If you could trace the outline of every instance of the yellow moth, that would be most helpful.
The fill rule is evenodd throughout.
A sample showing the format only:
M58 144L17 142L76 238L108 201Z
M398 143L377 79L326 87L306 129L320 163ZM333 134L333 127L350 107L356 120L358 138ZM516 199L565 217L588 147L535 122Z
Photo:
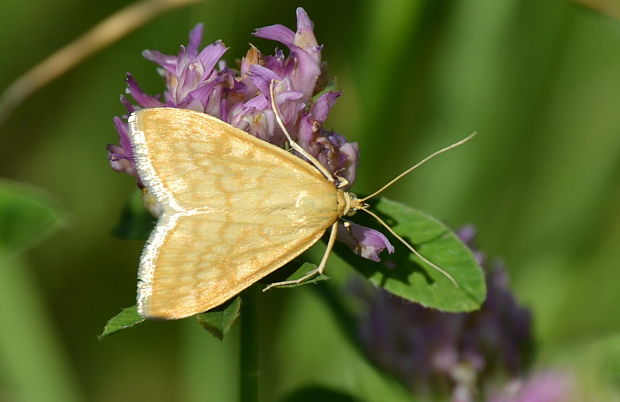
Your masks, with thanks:
M342 180L334 176L314 158L293 141L283 125L274 101L273 82L271 88L272 107L279 125L293 148L305 157L308 161L253 136L210 115L178 108L155 108L136 111L129 118L130 139L138 172L147 189L161 204L163 212L145 247L140 260L138 291L138 311L142 316L150 318L177 319L193 315L218 306L260 279L291 261L319 240L327 230L331 230L324 255L317 268L298 280L275 283L268 287L304 281L322 272L335 241L339 219L360 209L372 215L424 262L443 273L456 284L450 275L422 256L367 208L366 200L431 158L468 140L471 136L432 154L421 162L404 172L371 196L360 199L342 189Z

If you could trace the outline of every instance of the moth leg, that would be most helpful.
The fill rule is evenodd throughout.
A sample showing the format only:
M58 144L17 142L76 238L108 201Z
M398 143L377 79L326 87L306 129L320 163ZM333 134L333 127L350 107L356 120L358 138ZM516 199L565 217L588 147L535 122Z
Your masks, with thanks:
M330 235L325 252L319 265L316 270L318 274L322 274L324 271L328 257L330 255L336 240L338 229L338 225L339 221L337 219L332 225Z
M343 177L342 177L335 175L336 179L338 182L337 188L340 189L341 189L349 185L349 181Z
M321 172L328 181L333 183L335 179L326 167L317 159L313 155L309 153L293 140L286 128L283 122L276 103L275 88L275 84L280 81L272 80L271 79L269 89L271 101L271 106L275 116L278 125L287 139L291 148L303 155L315 168Z
M350 184L348 180L344 177L340 176L341 172L345 171L345 167L343 167L336 170L332 173L337 184L337 189L341 189L348 186Z
M332 226L326 249L319 265L316 269L310 271L300 278L293 280L272 283L263 289L263 293L264 292L274 287L299 284L315 276L323 273L326 265L327 260L333 248L337 236L338 224L337 220Z

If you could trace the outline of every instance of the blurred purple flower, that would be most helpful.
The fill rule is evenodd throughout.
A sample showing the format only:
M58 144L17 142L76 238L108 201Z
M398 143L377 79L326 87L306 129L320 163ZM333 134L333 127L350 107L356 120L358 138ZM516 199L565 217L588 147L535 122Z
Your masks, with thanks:
M569 375L563 372L555 371L544 371L535 373L524 379L516 379L508 383L498 392L493 392L487 400L489 402L562 402L570 400L571 391L573 380Z
M151 96L145 93L131 74L127 75L127 91L137 106L121 95L121 101L129 113L142 108L163 107L185 108L210 114L259 138L281 147L285 146L285 136L278 126L271 106L269 88L271 81L276 80L275 101L284 123L292 138L317 159L333 174L347 181L346 190L355 182L359 153L358 143L350 143L340 134L322 127L340 92L325 89L327 81L325 67L321 59L322 46L318 46L313 30L313 25L303 8L297 8L297 28L296 33L281 24L256 29L255 36L280 42L290 50L286 57L281 49L276 49L274 55L264 55L252 45L241 61L238 71L228 67L221 58L228 49L219 40L199 50L204 28L200 23L190 32L188 46L181 46L178 55L167 55L155 50L144 50L143 56L159 65L159 72L167 83L163 95ZM391 244L382 234L372 229L357 225L352 233L341 233L341 237L357 254L376 261L381 250L393 251ZM125 115L122 119L115 117L114 123L119 135L120 146L108 145L108 158L113 169L136 177L139 186L143 187L134 164Z
M514 378L524 373L528 363L532 340L530 311L518 304L510 290L505 269L499 263L490 268L486 267L487 297L480 310L472 313L446 313L433 310L409 302L378 288L356 289L369 308L361 321L360 335L363 346L371 358L378 365L404 382L416 395L451 396L453 401L472 401L479 387L498 374L506 374ZM475 233L474 227L466 227L457 232L462 240L471 247ZM484 256L476 251L478 259L484 263Z

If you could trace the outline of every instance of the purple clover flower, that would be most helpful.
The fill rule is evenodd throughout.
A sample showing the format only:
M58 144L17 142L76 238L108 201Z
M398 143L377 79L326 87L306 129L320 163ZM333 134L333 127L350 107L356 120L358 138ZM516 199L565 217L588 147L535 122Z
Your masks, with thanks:
M190 109L212 115L261 139L281 147L285 146L285 136L278 126L271 106L269 88L271 80L278 80L275 88L276 104L286 127L294 140L323 164L332 174L348 181L345 191L355 182L359 153L358 143L347 142L346 137L322 127L340 93L327 88L325 66L321 59L322 46L318 45L313 30L312 22L303 8L297 8L297 28L296 33L281 24L256 29L255 36L280 42L289 49L288 57L278 48L273 55L264 55L255 47L251 46L241 61L238 71L228 67L221 58L228 49L220 40L200 49L204 28L200 23L190 31L188 46L181 46L178 55L167 55L155 50L144 50L143 56L159 65L159 72L167 84L163 95L152 96L145 93L131 74L127 75L127 92L136 104L121 95L121 101L129 113L142 108L167 107ZM386 248L391 254L393 248L386 237L378 231L355 224L352 231L339 230L338 240L344 241L355 253L378 262L380 252ZM144 188L135 168L125 115L121 118L115 116L114 124L119 136L120 145L108 145L108 157L112 169L135 176L139 187ZM153 205L151 196L148 203L151 211L162 210Z
M382 233L375 230L370 230L366 227L356 224L352 222L348 222L350 228L346 229L343 225L339 225L337 239L351 248L357 254L365 258L378 262L380 261L379 253L386 248L390 254L394 252L394 248L386 237Z
M499 264L488 267L483 254L474 250L476 257L485 269L488 295L480 310L472 313L445 313L423 307L388 293L384 289L356 286L356 291L369 307L361 321L360 338L365 350L376 364L402 381L418 396L428 395L444 399L450 394L453 401L464 401L479 400L477 392L490 383L497 374L503 374L515 379L525 373L528 364L532 343L531 312L518 304L510 290L505 269ZM476 229L468 225L456 234L471 248ZM539 402L548 402L543 398Z

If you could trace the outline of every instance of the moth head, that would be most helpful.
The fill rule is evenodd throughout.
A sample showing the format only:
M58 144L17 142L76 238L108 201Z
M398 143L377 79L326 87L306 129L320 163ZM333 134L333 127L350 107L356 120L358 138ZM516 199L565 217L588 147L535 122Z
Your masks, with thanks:
M366 203L362 201L364 200L359 199L355 193L349 192L347 194L348 198L349 196L350 207L345 216L353 216L358 210L367 208L370 206Z

